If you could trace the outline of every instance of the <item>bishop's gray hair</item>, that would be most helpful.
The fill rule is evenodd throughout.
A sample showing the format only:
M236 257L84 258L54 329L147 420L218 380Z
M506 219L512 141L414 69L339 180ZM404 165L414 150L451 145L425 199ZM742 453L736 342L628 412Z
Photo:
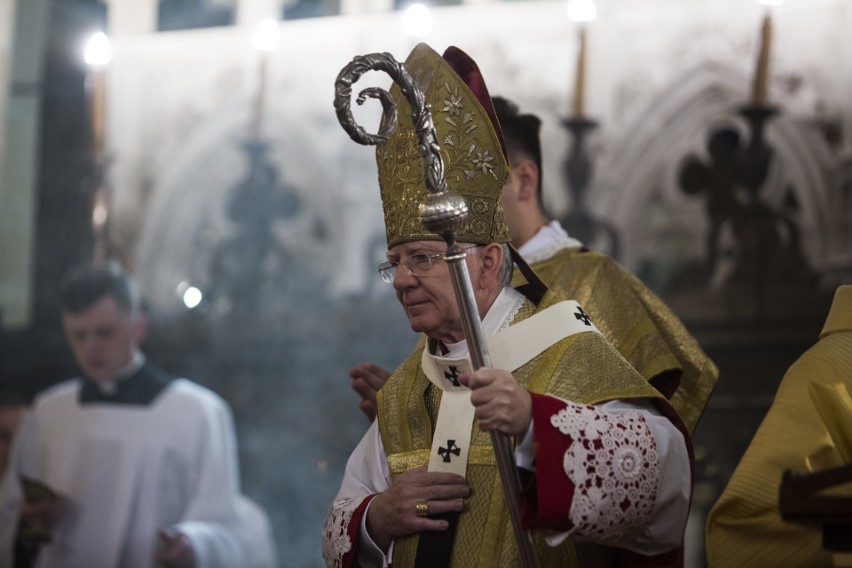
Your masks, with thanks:
M502 244L504 256L502 264L500 269L499 278L504 287L510 286L511 284L513 274L514 266L509 246L506 242Z

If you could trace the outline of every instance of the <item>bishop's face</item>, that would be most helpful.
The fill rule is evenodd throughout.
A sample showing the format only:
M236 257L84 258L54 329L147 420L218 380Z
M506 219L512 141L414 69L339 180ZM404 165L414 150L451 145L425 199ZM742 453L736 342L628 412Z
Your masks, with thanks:
M413 331L424 333L431 338L440 340L446 343L454 343L464 339L462 320L454 292L448 266L441 255L446 252L446 244L438 241L416 241L397 245L388 251L388 260L399 263L392 281L398 298L407 316ZM479 260L474 247L467 251L468 268L475 291L479 271L475 269ZM431 259L431 266L426 270L414 268L414 275L404 265L418 255L425 255Z
M63 312L63 324L65 335L77 363L87 377L96 381L106 381L114 379L121 370L131 363L142 337L144 326L141 317L121 308L113 297L105 296L88 308L78 313Z

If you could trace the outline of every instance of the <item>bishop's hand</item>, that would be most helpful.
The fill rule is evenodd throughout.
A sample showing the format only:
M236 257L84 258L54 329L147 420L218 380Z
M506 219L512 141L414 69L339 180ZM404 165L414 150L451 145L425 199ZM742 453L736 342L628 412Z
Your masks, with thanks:
M399 476L388 490L376 496L370 503L366 519L368 533L375 543L386 553L394 538L425 531L443 531L449 528L448 521L433 519L427 515L463 511L463 498L469 496L470 490L461 476L455 474L440 472L428 472L424 466L406 472Z
M504 370L483 367L476 372L459 375L459 382L472 390L471 402L475 408L475 415L483 432L497 431L510 436L523 436L529 428L532 418L532 400L528 391L519 384L512 374Z

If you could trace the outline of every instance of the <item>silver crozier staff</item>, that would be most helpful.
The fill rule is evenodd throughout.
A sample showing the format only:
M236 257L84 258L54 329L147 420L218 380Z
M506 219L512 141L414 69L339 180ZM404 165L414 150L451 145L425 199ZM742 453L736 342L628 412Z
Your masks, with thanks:
M369 134L355 122L351 109L352 84L368 71L386 71L398 85L412 108L412 118L424 167L428 195L425 202L419 205L419 215L424 228L443 237L448 247L446 261L449 266L454 290L462 317L464 333L468 343L473 369L492 366L483 334L465 258L467 253L456 244L456 231L463 227L469 211L464 198L447 190L443 163L431 113L423 95L403 63L397 61L388 53L374 53L355 57L339 74L336 80L334 105L339 122L353 140L364 145L375 145L385 141L396 130L398 123L397 109L388 91L374 87L362 90L356 100L360 106L368 97L379 99L383 108L382 126L377 134ZM529 536L522 528L520 514L520 482L508 437L493 430L490 435L503 488L523 568L534 568L539 565Z

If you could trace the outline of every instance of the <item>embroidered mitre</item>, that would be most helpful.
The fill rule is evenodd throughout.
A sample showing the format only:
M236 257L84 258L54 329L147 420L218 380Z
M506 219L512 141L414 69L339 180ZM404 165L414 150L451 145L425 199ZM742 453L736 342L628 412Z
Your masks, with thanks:
M489 94L477 65L467 54L455 47L449 47L442 57L424 42L416 46L405 61L406 67L424 94L426 102L430 107L442 158L448 190L465 198L469 211L466 223L456 234L457 241L483 244L509 241L509 232L500 203L500 194L509 170L503 138ZM389 91L397 107L399 119L398 127L388 140L377 145L376 153L388 248L401 243L418 240L444 240L441 236L424 229L420 220L418 208L428 194L423 164L411 115L411 106L396 83Z

